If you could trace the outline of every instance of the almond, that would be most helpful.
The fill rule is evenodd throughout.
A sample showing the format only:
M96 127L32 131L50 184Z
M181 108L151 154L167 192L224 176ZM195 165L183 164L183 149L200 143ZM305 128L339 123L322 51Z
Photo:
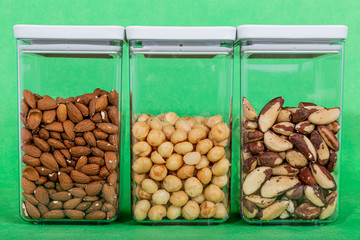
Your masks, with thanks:
M75 168L75 170L79 170L79 169L87 164L88 160L89 159L85 156L81 156L77 162Z
M106 215L104 212L100 211L96 211L92 212L86 215L85 218L88 220L101 220L105 219Z
M115 185L117 183L118 179L117 174L118 176L117 172L114 171L112 172L107 176L107 180L110 186L111 185Z
M116 153L111 151L107 151L106 153L105 151L105 155L104 157L107 169L111 172L111 171L115 170L118 164L117 159Z
M69 120L68 120L64 122L63 123L63 127L66 134L71 140L74 140L75 139L75 135L74 128L75 126L73 122Z
M66 104L67 109L67 113L70 120L74 122L79 122L83 120L83 117L80 111L73 103L70 102Z
M35 181L39 180L40 177L39 174L36 169L30 166L26 166L23 170L22 173L25 178L31 181Z
M30 203L34 205L38 205L39 203L39 201L35 198L33 194L28 194L24 192L22 192L22 196L23 195L25 200L29 201Z
M102 140L98 140L97 143L97 147L101 149L101 150L108 151L115 151L117 150L117 146L109 143L109 142Z
M46 187L40 186L35 189L34 194L35 198L41 203L45 205L48 205L49 203L49 196L48 191L44 188Z
M87 156L88 155L91 153L91 149L89 147L81 146L76 146L74 147L73 147L69 150L72 156L75 157Z
M40 214L39 210L32 204L29 201L25 200L25 204L27 212L32 219L39 219L41 215Z
M253 107L250 103L247 98L244 97L242 101L243 112L246 119L250 121L255 121L257 119L258 115Z
M270 178L272 171L273 170L269 167L258 167L247 175L243 183L242 189L243 189L244 194L249 195L251 195L258 191L258 190L266 180Z
M65 217L64 211L62 210L52 210L43 215L43 218L48 219L61 219Z
M42 167L37 167L35 168L41 176L48 176L48 175L53 173L54 171L51 170L45 167L41 166Z
M75 105L79 110L84 117L90 116L89 115L89 110L84 104L76 102Z
M325 126L318 126L318 131L325 142L329 147L335 151L338 151L340 148L340 144L338 139L337 138L330 129Z
M32 140L32 136L31 132L27 129L26 128L22 128L21 131L21 140L25 143L27 143L31 141Z
M43 153L40 158L40 163L41 161L42 165L49 169L53 171L58 171L59 169L58 163L57 162L54 157L51 153Z
M50 136L50 135L49 131L48 131L43 128L41 128L39 132L40 139L41 137L42 139L47 140Z
M53 199L55 201L67 201L71 199L72 198L70 193L65 191L59 191L61 192L56 192L50 195L51 199Z
M48 110L55 109L57 106L57 104L55 100L49 96L48 95L44 95L43 98L38 101L37 104L39 110Z
M295 214L298 218L305 219L309 220L314 219L320 215L321 209L320 208L315 206L311 204L305 203L303 203L295 209Z
M337 108L324 109L317 111L311 114L308 118L309 121L317 125L326 125L337 120L340 116L341 112L340 108L336 107Z
M81 103L85 105L88 105L90 101L93 97L97 97L98 96L94 93L87 93L76 97L75 100L75 102Z
M281 96L272 100L265 105L261 111L259 115L258 122L258 124L260 131L264 133L270 129L271 127L275 122L278 116L284 102L284 100Z
M317 160L320 165L324 165L328 162L330 155L330 153L327 145L320 135L317 131L314 131L311 133L310 140L313 144L316 150L318 158L318 160Z
M36 188L36 185L31 181L24 177L22 177L21 180L21 186L24 192L28 194L33 194Z
M33 157L37 158L41 156L42 151L37 147L33 145L25 144L24 143L21 147L21 150L30 156Z
M105 200L110 203L113 204L114 204L117 198L116 192L114 186L111 186L107 183L106 182L103 186L102 190L102 194Z
M91 151L94 156L99 157L104 157L104 153L105 155L104 151L103 151L99 148L98 148L94 147L96 148L91 148Z
M89 113L90 117L93 117L96 111L96 103L98 98L97 96L92 98L91 99L89 103Z
M102 110L106 109L108 105L108 99L106 95L103 95L97 99L95 106L95 110L96 112L100 112Z
M119 130L117 125L110 123L97 123L96 125L99 129L108 134L114 134L118 132L118 130Z
M88 144L92 147L96 147L96 139L93 133L91 132L85 132L83 135L83 137L87 143Z
M79 183L87 183L91 182L91 178L83 173L76 170L72 170L74 171L71 171L70 176L74 182Z
M85 120L84 120L80 122L74 127L74 131L77 132L86 132L91 131L95 129L95 125L91 120L87 119Z
M41 150L44 152L46 152L50 151L50 147L48 143L44 140L40 138L36 138L36 136L33 140L35 145Z
M293 144L290 142L284 139L283 139L271 131L270 130L264 133L264 142L267 148L272 151L279 152L287 151L293 147Z
M108 134L107 134L104 132L97 128L97 129L94 130L93 133L96 139L99 140L104 140L108 138Z
M73 209L79 205L81 203L82 199L83 198L75 198L71 199L65 202L63 206L64 209Z
M117 107L113 106L112 106L108 108L108 115L110 119L113 124L118 125L120 124L120 117Z
M42 118L42 112L40 110L36 109L31 109L29 112L26 120L27 126L30 129L35 129L40 125Z
M26 102L24 98L21 102L21 107L20 105L21 109L21 111L24 115L28 115L27 114L29 110L29 107Z
M106 178L109 174L109 172L107 168L105 167L107 166L105 166L101 168L99 174L100 177Z
M257 216L260 220L265 220L267 221L272 220L278 217L285 211L288 206L289 202L285 200L279 200L281 201L277 201L271 205L267 207L258 213Z
M85 174L90 176L95 175L97 175L99 173L100 169L99 165L95 164L88 164L84 166L79 169L79 171Z
M23 90L23 95L26 102L30 108L34 109L35 107L36 109L36 101L35 97L32 92L31 92L28 90Z
M261 196L265 197L266 198L272 198L277 196L289 190L297 185L300 185L301 183L298 179L294 177L282 176L274 176L264 183L260 190Z
M64 190L68 190L72 188L73 186L73 182L71 178L67 173L63 172L59 172L58 175L59 182L61 186L63 189Z
M85 189L86 194L90 196L94 196L99 195L102 189L102 184L99 182L94 182L87 184L87 185Z
M63 124L59 122L53 122L53 123L45 125L45 129L49 131L60 132L64 132Z
M66 148L62 141L54 139L55 138L49 138L47 142L49 145L56 149L64 149Z
M43 117L43 121L45 124L49 124L55 121L56 115L56 111L54 110L50 110L48 111L44 111L43 114L42 119Z
M315 148L311 142L306 136L299 134L295 134L297 133L293 134L289 137L290 140L294 145L308 160L312 162L316 162L317 158L317 156Z
M33 167L36 167L40 165L40 161L39 158L35 158L30 156L31 155L25 154L22 157L22 161L26 164Z
M79 204L75 209L77 210L84 211L88 209L91 205L91 202L83 202Z
M53 155L58 164L62 167L67 167L67 163L64 156L59 150L55 150L53 153Z
M74 210L66 209L68 210L64 210L65 215L69 218L73 220L80 220L84 218L85 217L85 213L79 210Z
M118 106L119 102L119 95L116 90L112 89L114 90L111 90L108 96L109 101L112 105L117 106Z
M59 104L58 109L57 107L56 113L58 121L63 122L65 122L67 118L67 109L65 104Z

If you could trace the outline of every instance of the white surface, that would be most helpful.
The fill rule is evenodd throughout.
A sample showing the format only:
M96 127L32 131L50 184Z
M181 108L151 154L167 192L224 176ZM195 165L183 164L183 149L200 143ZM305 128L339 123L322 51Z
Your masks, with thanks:
M53 44L47 45L34 44L30 45L20 45L18 49L25 53L48 53L71 54L117 54L121 49L121 47L117 46L107 46L95 45L73 44Z
M124 40L124 27L118 26L79 26L57 25L14 25L14 34L15 38L20 39L43 39L82 40Z
M244 53L340 53L338 52L342 50L342 45L317 44L252 44L254 45L242 46L240 50Z
M284 42L288 41L291 42L297 41L302 42L302 41L313 42L332 42L346 39L347 37L348 27L344 25L240 25L237 29L237 40L263 41Z
M145 26L130 26L126 28L126 36L127 40L225 40L234 41L236 37L236 28L232 27L167 27Z

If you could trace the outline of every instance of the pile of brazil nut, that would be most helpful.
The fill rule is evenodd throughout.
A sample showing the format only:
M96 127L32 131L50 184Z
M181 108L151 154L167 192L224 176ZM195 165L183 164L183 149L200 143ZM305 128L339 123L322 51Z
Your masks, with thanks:
M25 218L39 220L43 219L102 220L111 220L117 216L118 208L118 175L119 153L118 149L120 116L118 111L119 95L114 89L110 92L96 88L93 93L87 93L76 97L62 98L57 96L56 100L47 95L41 96L27 90L23 90L20 118L22 122L21 139L22 161L25 165L22 170L21 184L23 199L21 203L22 213Z
M223 122L223 118L219 115L208 117L189 117L181 118L175 113L170 112L154 117L148 114L140 114L132 127L133 144L132 149L133 156L132 163L133 176L133 217L139 221L148 220L154 221L169 220L194 220L199 218L208 219L224 219L228 217L229 210L228 201L228 186L230 162L227 158L231 157L226 148L230 143L231 132L227 124Z
M241 153L242 167L242 194L241 199L242 215L249 219L268 221L273 219L306 220L318 219L323 220L329 218L334 212L338 196L336 183L332 174L335 168L337 160L337 152L340 146L336 133L340 130L340 123L336 120L340 117L341 111L339 107L327 108L306 102L300 102L297 107L283 107L284 101L283 97L277 97L266 104L258 114L247 99L243 97L242 106L244 118L242 124L242 149Z

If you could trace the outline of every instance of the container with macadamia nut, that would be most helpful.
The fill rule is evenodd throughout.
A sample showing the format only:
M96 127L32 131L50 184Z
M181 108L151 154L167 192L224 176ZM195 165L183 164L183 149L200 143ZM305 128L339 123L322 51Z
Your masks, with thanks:
M61 26L17 25L13 27L15 36L18 40L19 124L20 191L19 196L20 215L23 220L39 224L95 224L110 223L116 220L119 214L119 191L120 137L121 75L122 45L124 38L124 28L119 26Z
M240 45L241 61L241 191L240 203L242 219L250 224L309 225L319 225L333 222L339 217L339 168L341 157L341 142L342 114L343 56L344 41L347 36L347 26L297 26L245 25L238 27L238 37Z
M230 212L230 192L232 101L232 77L233 43L235 36L235 29L231 27L128 27L127 31L130 47L131 105L131 154L132 190L132 216L137 222L147 224L217 224L227 220Z

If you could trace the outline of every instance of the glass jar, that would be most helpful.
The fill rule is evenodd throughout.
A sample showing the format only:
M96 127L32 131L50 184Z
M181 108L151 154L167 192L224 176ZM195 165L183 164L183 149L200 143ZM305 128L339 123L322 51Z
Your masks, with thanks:
M317 225L335 221L339 214L339 164L341 156L340 146L344 47L344 41L347 36L347 26L284 26L244 25L238 27L237 31L240 44L241 66L241 93L242 103L241 158L242 164L241 179L242 184L241 207L241 216L248 224L304 224Z
M67 223L110 223L118 217L119 167L120 99L122 46L124 38L124 28L119 26L59 26L15 25L14 32L18 48L18 70L19 136L20 180L21 184L19 201L21 217L27 221L45 224L50 222Z
M131 143L132 153L131 161L132 173L132 215L137 222L148 224L201 224L222 223L228 219L230 210L230 183L232 103L233 59L233 44L237 30L232 27L150 27L133 26L125 28L130 50L131 117L132 139Z

